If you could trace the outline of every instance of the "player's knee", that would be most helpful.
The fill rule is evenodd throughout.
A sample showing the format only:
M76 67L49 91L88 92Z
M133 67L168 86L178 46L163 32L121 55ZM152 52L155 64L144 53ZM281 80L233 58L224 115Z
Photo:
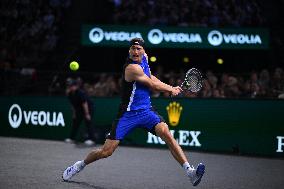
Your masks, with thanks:
M159 135L160 138L165 142L169 141L170 139L170 137L167 132L161 132Z
M171 136L171 134L166 124L160 129L160 135L162 135L162 136L167 138Z

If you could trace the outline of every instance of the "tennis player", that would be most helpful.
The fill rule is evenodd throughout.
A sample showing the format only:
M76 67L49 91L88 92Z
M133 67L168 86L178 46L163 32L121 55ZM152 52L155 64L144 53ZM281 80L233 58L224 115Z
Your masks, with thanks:
M199 184L205 171L205 165L199 163L196 169L191 165L189 163L184 153L179 145L170 132L167 125L161 116L152 108L150 98L151 91L169 92L173 96L178 95L182 90L179 86L173 87L162 82L151 74L148 63L148 58L144 48L144 40L140 38L135 38L130 41L129 55L123 68L122 98L117 118L113 123L111 130L103 146L90 152L84 160L79 161L67 168L63 173L62 177L64 181L68 181L73 176L83 170L85 166L90 164L100 159L111 156L120 143L120 141L124 139L127 134L136 128L143 128L162 139L167 145L172 155L184 169L192 184L195 186Z

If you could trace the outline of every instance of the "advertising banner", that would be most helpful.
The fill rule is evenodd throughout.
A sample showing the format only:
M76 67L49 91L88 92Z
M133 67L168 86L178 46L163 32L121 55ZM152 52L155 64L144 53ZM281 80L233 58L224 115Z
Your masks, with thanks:
M168 123L170 131L179 144L185 149L220 152L229 152L239 154L258 154L284 157L284 126L284 120L281 118L283 113L284 101L278 100L240 100L218 99L178 99L174 102L166 99L155 99L153 102L161 114ZM146 133L143 135L141 131L135 131L127 138L127 142L139 145L144 145L156 147L162 146L166 147L165 143L160 138L155 136L150 133Z
M166 27L132 26L110 25L82 25L82 32L81 41L82 45L91 46L101 46L124 47L128 47L128 41L135 37L144 38L147 48L186 48L209 49L269 49L269 33L268 29L244 28L198 28L176 27Z
M26 137L44 139L53 139L58 140L66 138L69 136L71 120L71 114L72 116L71 108L68 103L67 99L63 98L49 97L0 97L0 126L1 124L0 131L1 135L7 136Z
M175 101L165 98L155 98L152 102L161 116L163 116L169 126L170 132L180 145L185 149L201 151L220 152L240 154L245 154L262 155L276 157L284 157L284 121L283 116L284 100L241 100L219 99L200 99L176 98ZM24 137L57 140L62 140L68 137L70 132L72 115L71 108L66 97L0 97L0 136ZM95 110L94 119L95 131L102 130L109 131L112 123L116 116L120 99L118 98L94 98ZM122 142L127 145L131 145L155 147L166 147L166 143L158 137L138 128L128 135Z

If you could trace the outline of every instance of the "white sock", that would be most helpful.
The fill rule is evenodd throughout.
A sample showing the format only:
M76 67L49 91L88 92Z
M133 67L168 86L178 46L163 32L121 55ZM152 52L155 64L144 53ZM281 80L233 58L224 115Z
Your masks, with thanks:
M190 167L189 163L187 162L185 162L182 166L184 169L185 170L187 171Z
M80 160L82 161L78 161L76 164L76 165L81 171L86 165L84 161L85 160Z
M191 174L193 171L194 170L193 166L189 166L191 165L187 162L186 161L183 165L184 170L185 170L187 175L190 176L191 176Z
M81 162L81 166L83 169L86 165L83 159Z
M183 167L186 171L190 168L191 168L189 163L187 162L186 161L183 165Z

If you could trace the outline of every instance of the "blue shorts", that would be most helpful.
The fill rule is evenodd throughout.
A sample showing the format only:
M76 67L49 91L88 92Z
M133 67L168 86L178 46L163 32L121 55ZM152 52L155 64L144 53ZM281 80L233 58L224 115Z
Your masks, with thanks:
M155 135L155 127L158 123L163 122L164 122L164 119L155 111L151 109L144 109L146 110L127 111L125 112L114 121L112 125L111 131L107 137L108 139L117 140L122 140L129 133L136 128L143 128Z

